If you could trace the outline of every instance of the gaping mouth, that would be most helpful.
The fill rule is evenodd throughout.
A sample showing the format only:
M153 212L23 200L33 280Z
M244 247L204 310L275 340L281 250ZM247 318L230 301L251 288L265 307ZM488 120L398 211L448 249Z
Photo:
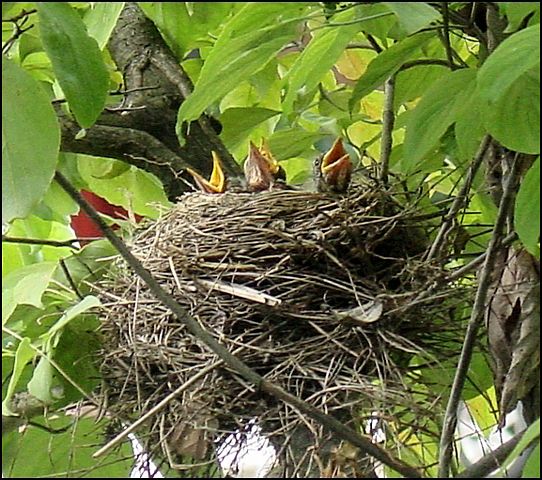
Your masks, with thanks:
M192 176L195 182L203 193L223 193L225 190L225 176L222 168L220 159L217 153L213 151L212 153L213 161L213 169L209 180L207 180L197 172L190 168L186 169Z

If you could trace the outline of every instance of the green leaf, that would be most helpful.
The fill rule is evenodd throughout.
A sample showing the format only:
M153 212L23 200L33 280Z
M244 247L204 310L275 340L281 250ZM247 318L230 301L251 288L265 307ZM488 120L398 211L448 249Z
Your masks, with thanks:
M76 119L82 128L87 128L92 126L104 108L109 84L109 76L98 45L95 39L89 36L83 22L77 13L69 4L61 2L43 2L37 4L40 23L40 30L44 48L51 60L54 72Z
M63 477L86 478L128 478L133 465L134 459L129 443L123 443L120 448L98 459L92 457L98 446L104 443L104 429L109 421L103 420L97 424L96 419L89 416L74 417L59 413L45 421L39 418L39 423L45 423L53 429L59 429L72 425L67 431L53 435L41 429L30 425L21 432L14 431L3 437L2 447L4 476L11 478L34 478L48 476L56 478Z
M516 80L527 72L539 68L540 60L540 25L535 25L518 32L504 40L487 59L479 71L477 81L479 97L490 104L496 103L502 96L507 95L507 91Z
M540 152L540 25L537 24L515 33L502 42L488 58L478 73L477 84L477 91L481 101L484 124L488 131L505 146L513 150L535 154Z
M100 49L102 49L106 46L109 39L124 6L124 2L91 2L89 11L85 15L83 20L87 27L88 35L96 40Z
M477 151L483 137L486 132L482 121L481 108L479 104L479 99L474 94L466 104L467 108L462 109L457 116L454 128L456 141L460 158L464 160L468 160L472 159Z
M78 171L87 184L89 190L104 198L113 205L119 205L127 210L146 217L157 218L161 212L158 204L166 206L170 205L164 192L162 183L153 175L133 166L123 173L112 178L101 178L103 171L108 172L112 169L116 169L115 164L124 163L117 160L88 156L80 154L78 158Z
M178 113L177 132L182 141L181 127L183 122L196 119L209 106L256 72L262 69L266 64L295 34L298 21L296 17L304 8L303 4L293 3L248 3L227 23L206 60L192 94L183 103Z
M458 115L465 108L468 99L472 96L475 86L475 70L466 69L448 73L444 76L427 91L408 118L404 146L404 156L400 166L403 172L413 171L429 153L437 147L441 138L450 126L455 122Z
M538 245L540 236L540 157L538 157L525 175L516 198L514 222L516 231L520 239L530 253L539 256L539 249Z
M230 108L224 111L220 118L220 120L223 126L223 130L221 134L221 138L226 146L230 149L235 149L237 145L246 139L250 134L254 127L272 117L282 112L265 108L253 107L246 108Z
M75 305L67 309L56 323L51 327L47 333L43 335L43 339L50 339L67 325L71 321L90 309L100 306L101 304L100 300L94 296L90 295L85 297Z
M2 403L2 415L12 416L13 414L9 408L9 404L15 391L18 382L25 367L29 361L33 359L36 354L35 350L31 347L31 343L30 339L25 337L21 341L18 346L15 356L13 370L6 392L5 397Z
M406 34L409 35L430 24L440 18L440 13L428 4L423 2L382 2L396 14L399 24Z
M394 102L396 110L402 104L409 102L420 97L439 79L449 71L447 67L440 65L420 65L400 72L396 74Z
M525 18L528 15L532 12L538 14L534 16L539 18L536 19L539 21L540 13L540 2L505 2L499 6L503 8L508 21L508 25L505 31L505 33L513 32L518 29Z
M3 58L2 65L2 222L7 223L16 218L25 218L47 191L55 172L60 141L60 131L54 111L45 92L36 80L13 62Z
M288 86L288 91L283 103L283 111L290 112L299 89L303 87L304 91L310 91L320 83L322 76L330 70L344 50L347 44L361 27L363 20L361 17L355 24L349 25L322 28L316 31L310 42L299 56L285 78ZM333 16L332 21L337 23L350 22L355 18L356 12L353 8Z
M55 400L51 393L51 389L53 385L53 374L54 370L49 360L45 357L41 357L37 365L34 370L32 378L28 383L27 387L29 393L46 404L50 404Z
M540 418L539 418L531 424L524 433L521 439L502 465L500 469L500 473L504 474L508 466L528 447L531 442L540 437Z
M540 478L540 442L538 442L536 446L535 446L525 464L522 474L522 478Z
M2 324L4 325L18 304L32 305L38 308L42 308L43 306L41 299L57 266L56 262L44 262L26 266L12 272L3 279L2 294Z
M138 2L147 17L151 19L161 33L164 39L176 56L180 60L186 52L197 46L197 40L206 37L209 32L213 32L216 28L225 23L225 19L229 16L233 9L238 8L235 4L228 2L199 2L190 4L186 2Z
M351 110L353 105L365 96L384 83L388 78L399 70L404 63L408 61L419 48L435 35L431 32L424 32L407 38L395 44L377 56L368 66L366 71L360 78L354 88L350 102Z
M289 129L275 132L269 139L269 145L270 149L277 160L283 160L299 156L311 147L316 141L321 140L324 135L320 133L313 133L304 131L297 129Z
M540 73L538 67L516 79L496 101L482 103L480 110L485 128L504 146L515 151L536 154L540 152Z

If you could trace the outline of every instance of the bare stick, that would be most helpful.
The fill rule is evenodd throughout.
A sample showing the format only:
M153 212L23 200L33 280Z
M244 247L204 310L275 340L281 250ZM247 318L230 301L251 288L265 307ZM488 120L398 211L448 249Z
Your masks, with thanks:
M427 257L427 261L434 259L441 251L445 243L447 235L452 227L456 215L464 206L474 178L483 160L486 151L490 143L491 137L487 134L483 139L476 155L468 170L463 186L451 205L450 209L446 215L433 243Z
M39 245L57 247L66 247L74 249L78 249L80 248L77 244L81 240L88 240L86 239L81 239L77 238L63 241L59 241L42 239L27 238L19 237L13 237L2 235L2 243L13 243L20 244Z
M380 179L385 186L388 182L389 164L393 142L392 135L395 121L394 110L395 75L391 75L385 83L384 88L384 93L385 97L383 115L383 127L381 137L381 150L380 173Z
M503 232L509 212L512 207L518 180L519 162L515 159L504 188L492 236L489 243L480 276L478 288L476 294L461 353L457 367L445 414L440 441L439 462L439 470L438 475L441 479L448 477L452 455L452 448L457 421L457 410L468 371L478 330L483 320L485 311L487 295L491 282L491 275L497 254L502 246L502 240Z
M127 263L140 278L145 282L152 294L176 316L180 321L186 325L189 331L222 360L228 366L257 388L297 408L342 438L391 468L406 477L421 478L421 472L397 458L391 455L384 449L375 444L368 438L359 434L335 418L308 404L304 401L281 388L266 380L233 354L222 344L215 339L210 332L205 329L169 294L162 287L142 264L130 251L123 241L107 226L98 213L79 193L61 173L56 172L55 179L60 185L81 208L97 225Z

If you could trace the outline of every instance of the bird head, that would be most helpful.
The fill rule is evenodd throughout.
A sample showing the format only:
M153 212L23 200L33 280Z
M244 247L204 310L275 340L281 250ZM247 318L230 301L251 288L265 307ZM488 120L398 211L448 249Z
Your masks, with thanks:
M318 178L318 190L323 192L332 191L330 192L342 193L346 192L350 182L353 168L349 154L345 150L340 136L334 143L330 150L318 159L318 168L316 173Z
M266 142L262 142L262 146L260 150L251 141L249 147L249 153L244 165L244 171L247 184L249 190L255 192L263 191L271 189L276 184L284 183L286 178L285 172L272 155Z
M220 159L217 153L213 150L212 154L213 162L213 168L209 181L204 178L197 172L190 168L186 169L193 178L197 186L200 188L201 192L210 194L219 193L223 193L226 189L226 184L225 175L221 165Z

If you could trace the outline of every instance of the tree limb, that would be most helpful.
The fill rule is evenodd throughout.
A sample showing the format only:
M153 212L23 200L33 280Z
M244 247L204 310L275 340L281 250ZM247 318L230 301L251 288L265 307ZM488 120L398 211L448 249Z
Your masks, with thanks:
M491 282L491 275L498 253L502 247L503 233L509 211L513 206L520 168L520 163L516 158L513 164L504 188L492 236L486 251L486 255L479 279L479 283L459 360L446 409L440 441L439 462L439 477L444 478L448 477L452 454L452 448L457 421L457 409L468 371L478 330L484 318L487 295Z
M76 140L80 128L58 105L56 109L61 123L63 151L113 158L129 163L152 173L160 179L169 198L173 200L189 188L181 178L183 170L189 166L208 176L212 168L212 150L217 151L221 157L225 172L234 182L241 177L241 169L225 147L206 116L190 124L186 144L180 146L175 129L179 106L192 90L190 80L152 22L143 13L136 3L127 2L120 15L107 46L118 69L124 75L123 98L120 104L106 110L102 113L94 126L86 130L86 137Z
M130 251L124 243L104 222L96 211L77 191L61 173L56 172L55 179L74 201L78 203L83 211L93 220L131 268L146 284L153 295L175 315L189 330L197 338L210 350L216 354L227 365L256 387L295 407L320 423L326 428L399 473L407 477L420 478L421 474L418 470L406 464L401 460L391 455L385 450L372 442L369 438L360 435L350 428L343 425L340 421L316 408L265 379L232 354L206 330L183 308L176 301L171 295L167 293L135 256Z

